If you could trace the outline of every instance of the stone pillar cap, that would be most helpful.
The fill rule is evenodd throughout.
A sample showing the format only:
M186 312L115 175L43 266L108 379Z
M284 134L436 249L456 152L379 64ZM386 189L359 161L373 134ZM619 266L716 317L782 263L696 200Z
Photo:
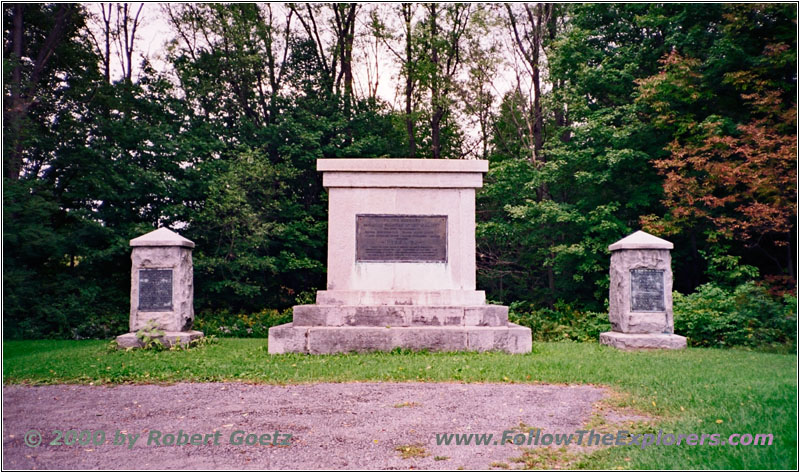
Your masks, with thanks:
M447 173L483 173L488 172L488 161L484 160L449 159L410 159L402 158L380 159L364 159L337 158L333 159L317 159L317 170L324 172L424 172Z
M638 231L616 242L607 248L611 251L634 249L666 249L670 250L674 248L673 243L642 231Z
M166 228L163 227L156 230L136 238L130 240L130 247L161 246L178 246L190 248L194 248L195 244L191 241Z

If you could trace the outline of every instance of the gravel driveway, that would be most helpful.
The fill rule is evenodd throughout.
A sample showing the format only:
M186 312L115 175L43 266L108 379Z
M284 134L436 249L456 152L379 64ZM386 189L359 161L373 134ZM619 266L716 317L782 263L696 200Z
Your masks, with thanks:
M3 469L420 469L487 469L491 463L520 455L519 447L502 443L478 446L436 445L436 433L490 433L499 441L504 430L519 428L520 423L551 433L573 433L589 420L593 404L608 394L603 389L589 386L429 383L333 383L279 386L230 383L185 383L170 385L126 385L107 387L65 385L49 386L3 386ZM403 459L396 448L410 445L422 445L418 453L428 456ZM33 428L41 432L41 445L34 448L25 445L26 432ZM77 430L78 442L62 436L60 446L48 445L58 436L53 431ZM184 445L155 445L173 440ZM32 433L27 440L35 443L37 437ZM289 445L271 445L285 442L290 433ZM138 435L132 449L130 439Z

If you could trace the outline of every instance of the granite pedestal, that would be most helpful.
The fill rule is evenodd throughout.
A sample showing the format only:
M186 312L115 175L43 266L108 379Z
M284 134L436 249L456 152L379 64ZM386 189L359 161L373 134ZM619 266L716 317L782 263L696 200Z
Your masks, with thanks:
M611 252L609 302L609 317L613 331L601 333L600 343L627 350L638 349L678 349L686 347L686 338L673 333L672 286L671 255L672 243L641 231L636 232L609 246Z
M316 304L294 306L293 323L271 328L269 334L269 353L335 353L355 351L387 351L396 348L441 351L479 351L496 350L523 354L531 350L531 329L508 323L508 307L486 304L484 292L475 289L475 189L482 186L482 174L488 170L488 162L473 160L374 159L318 159L317 169L323 173L323 184L329 191L328 264L326 290L317 292Z
M165 333L159 338L164 345L169 347L175 344L184 345L203 336L202 332L191 330L194 319L193 298L193 269L192 256L193 242L165 228L161 228L130 241L132 266L131 279L130 333L118 336L116 340L119 347L124 348L141 347L142 344L136 336L136 332L147 327L155 328Z

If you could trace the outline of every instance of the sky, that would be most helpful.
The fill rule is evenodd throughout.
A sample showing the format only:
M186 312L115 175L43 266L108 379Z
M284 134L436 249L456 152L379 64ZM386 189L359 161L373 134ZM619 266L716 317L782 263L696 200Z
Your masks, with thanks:
M367 95L367 84L374 79L376 64L379 77L377 92L377 96L388 103L396 110L404 110L403 81L398 77L399 67L392 52L382 43L375 44L375 40L367 33L370 10L381 7L381 4L362 4L357 19L358 23L356 45L354 53L354 86L356 94L363 97ZM166 60L166 46L173 37L173 32L170 26L162 3L145 3L142 8L139 26L136 33L134 76L135 78L142 56L147 57L152 65L159 71L170 73L172 68ZM500 67L491 84L497 97L495 107L499 106L499 97L516 86L516 81L512 61L506 60ZM502 28L494 28L502 37L484 39L485 41L498 40L504 50L501 55L504 59L513 57L514 50L509 33ZM102 3L86 3L86 8L96 17L91 27L99 39ZM120 78L121 69L118 57L118 47L112 47L112 77ZM399 18L386 8L380 8L379 12L386 23L398 22ZM463 123L464 130L470 138L475 139L477 134L477 126L469 123ZM132 5L134 12L139 6L139 2ZM299 27L298 21L293 21L293 27ZM491 8L479 4L476 8ZM276 10L276 15L279 19L281 14ZM522 84L526 89L530 84Z

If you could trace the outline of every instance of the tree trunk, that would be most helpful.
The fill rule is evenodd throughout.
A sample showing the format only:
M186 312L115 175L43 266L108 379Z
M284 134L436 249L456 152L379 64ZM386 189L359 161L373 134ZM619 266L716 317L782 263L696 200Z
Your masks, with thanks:
M429 4L430 24L431 58L435 72L431 80L431 108L432 112L431 123L432 151L433 158L438 159L441 155L440 134L441 120L443 113L441 103L439 77L439 47L437 43L438 30L436 4Z
M111 33L111 24L110 26L112 6L109 2L108 9L108 13L106 13L105 5L101 5L104 25L105 53L103 58L104 76L107 83L111 83L110 72L110 55Z
M409 144L409 158L416 158L415 124L413 116L413 104L414 78L415 74L412 53L412 28L411 24L412 16L411 3L403 3L401 7L405 23L406 33L406 55L405 59L406 73L405 98L406 100L406 114L405 118Z
M22 140L21 136L22 126L22 119L25 112L21 97L21 84L23 25L23 18L24 4L16 4L13 10L13 32L12 36L14 60L16 61L12 74L12 82L10 87L11 95L10 105L6 118L10 124L14 144L12 154L4 159L5 169L4 176L13 179L18 179L21 170Z
M28 84L23 92L22 74L23 34L23 5L16 5L14 9L14 17L12 21L14 31L12 36L14 44L12 50L16 56L17 62L12 73L11 95L8 108L4 108L4 118L10 125L11 138L13 145L9 156L4 156L4 175L11 179L19 179L23 166L24 139L27 133L24 124L29 107L35 102L38 91L38 84L48 62L61 41L72 12L76 5L72 4L60 4L55 16L53 26L33 61ZM32 51L28 51L28 56L33 57Z

